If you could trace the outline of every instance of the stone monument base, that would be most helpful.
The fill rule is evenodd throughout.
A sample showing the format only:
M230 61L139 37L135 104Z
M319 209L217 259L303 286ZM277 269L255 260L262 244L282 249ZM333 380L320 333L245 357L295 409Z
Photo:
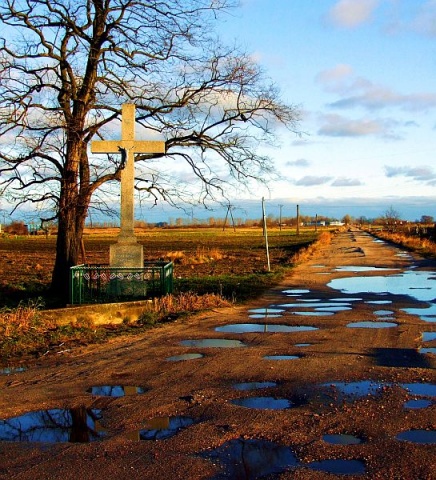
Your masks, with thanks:
M119 242L110 246L110 267L144 268L143 246L136 242L136 238L132 238L130 239L124 239L117 241Z

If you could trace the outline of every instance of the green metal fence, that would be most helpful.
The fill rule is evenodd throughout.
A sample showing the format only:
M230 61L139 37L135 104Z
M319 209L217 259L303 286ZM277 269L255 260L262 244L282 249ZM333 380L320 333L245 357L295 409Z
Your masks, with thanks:
M143 268L119 268L106 265L80 265L72 267L70 273L70 304L110 303L114 302L138 300L162 296L172 292L173 286L173 262L145 262Z

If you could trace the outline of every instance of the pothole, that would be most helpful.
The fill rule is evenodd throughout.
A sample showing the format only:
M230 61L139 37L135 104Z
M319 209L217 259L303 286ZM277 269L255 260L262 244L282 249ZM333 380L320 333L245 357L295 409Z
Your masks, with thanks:
M147 421L146 427L134 433L138 440L163 440L171 437L175 435L180 431L194 424L195 422L194 418L183 416L176 416L172 417L169 416L165 417L156 417Z
M218 348L235 348L246 347L246 344L238 340L224 339L208 338L210 339L196 339L184 340L179 343L183 346L190 347Z
M186 353L188 354L174 355L176 356L167 357L166 360L174 362L192 360L202 358L204 357L204 355L199 353Z
M231 403L235 405L247 408L255 409L270 410L280 410L292 408L293 404L290 400L282 398L268 397L259 396L257 397L252 397L240 398L231 400Z
M281 361L290 360L297 360L301 358L301 356L297 355L268 355L263 357L264 359L269 360Z
M322 436L323 441L327 443L338 445L354 445L363 443L362 439L356 436L349 434L326 434Z
M267 381L263 382L245 382L234 384L233 387L234 389L244 391L255 390L259 389L276 387L278 383L274 382L270 382Z
M397 268L388 268L384 267L368 266L339 266L334 269L334 270L340 272L355 272L353 273L362 272L375 271L379 272L384 271L391 271L400 270Z
M430 342L434 340L436 340L436 332L423 332L422 335L422 341L425 342Z
M432 405L433 402L431 400L423 399L411 399L403 404L403 408L412 410L423 409L427 408Z
M268 475L277 475L293 467L298 466L298 460L291 448L265 440L249 439L233 439L223 444L219 447L213 450L202 452L201 457L209 459L219 465L222 469L221 473L214 477L216 479L256 479L264 477Z
M242 323L240 324L230 324L215 328L215 331L229 333L252 333L254 332L259 333L263 332L276 333L287 333L296 332L313 331L319 329L315 327L302 325L298 326L285 325L281 324L268 324L246 323Z
M434 430L413 429L409 430L399 433L396 437L396 439L413 443L420 444L436 444L436 431Z
M95 409L86 409L84 406L68 409L54 409L29 412L23 415L5 420L0 420L0 440L4 441L23 442L36 442L57 443L62 442L85 443L101 440L105 436L106 432L101 426L100 421L102 417L101 410Z
M398 324L394 322L378 321L363 321L359 322L352 322L345 325L349 328L361 328L372 329L389 328L398 327Z
M86 390L87 393L98 396L119 397L135 395L140 394L144 394L147 390L146 388L137 386L107 385L102 386L93 386Z
M27 368L25 367L5 367L0 369L0 374L5 375L9 375L23 372L27 370Z
M365 464L362 460L346 459L325 459L327 460L316 461L309 463L311 464L303 465L313 470L340 475L357 475L364 474L366 470Z

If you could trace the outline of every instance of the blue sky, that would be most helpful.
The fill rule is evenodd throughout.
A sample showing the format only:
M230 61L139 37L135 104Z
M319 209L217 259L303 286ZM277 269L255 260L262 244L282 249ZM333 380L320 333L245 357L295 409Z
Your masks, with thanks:
M268 151L281 175L281 180L270 184L270 192L257 189L251 200L264 196L274 205L278 202L292 205L298 203L311 212L320 214L330 205L337 209L338 216L345 214L372 216L383 213L392 205L404 217L415 219L425 214L436 217L436 115L436 0L241 0L241 9L231 12L218 27L222 36L228 43L235 39L251 54L280 88L284 99L301 108L300 138L288 133L282 136L279 147Z

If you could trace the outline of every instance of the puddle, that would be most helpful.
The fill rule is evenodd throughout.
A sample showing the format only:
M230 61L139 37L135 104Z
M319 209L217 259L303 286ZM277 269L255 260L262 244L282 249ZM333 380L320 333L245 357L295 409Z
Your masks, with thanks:
M330 307L327 307L315 308L315 311L320 312L318 311L332 312L336 312L352 310L352 308L351 307L339 306L334 306Z
M329 299L333 302L353 302L360 301L364 300L360 297L338 297L340 298L335 298Z
M86 443L99 440L104 436L106 432L100 425L101 415L101 410L91 409L86 409L84 406L72 409L55 409L30 412L20 416L0 421L0 441L31 442L45 442L49 443L68 442Z
M435 279L436 272L428 271L407 271L401 274L381 276L364 276L332 279L327 285L332 288L348 294L354 294L363 292L374 293L388 293L396 295L407 295L419 301L432 301L436 296L436 284Z
M351 307L350 303L345 302L341 303L335 302L323 302L313 301L312 299L311 303L309 300L308 302L303 304L297 303L290 303L278 305L281 307L286 308L318 308L325 307L323 308L335 307L333 308L340 307Z
M212 338L210 339L198 339L184 340L179 343L183 346L192 347L217 348L233 348L246 347L246 344L238 340L222 339L218 339Z
M287 294L303 294L310 293L310 290L306 289L290 289L286 290L283 290L282 293Z
M180 361L191 360L201 358L205 357L204 356L204 355L197 353L187 353L189 354L174 355L176 356L167 357L166 360L169 361L177 362Z
M327 435L323 435L322 439L326 442L331 444L340 445L351 445L360 444L364 441L362 439L353 435L347 434L325 434Z
M403 406L406 409L423 409L428 407L432 405L432 401L431 400L421 399L413 399L404 403Z
M267 356L262 357L267 360L297 360L301 358L300 356L296 355L271 355Z
M282 313L286 310L282 309L276 308L258 308L256 309L251 309L247 311L250 313L254 313L266 315L272 313Z
M399 433L396 437L396 439L409 442L421 444L436 444L436 430L421 430L417 429L415 430L410 430Z
M392 304L392 301L390 300L373 300L371 301L367 301L364 303L370 304L381 305L388 304Z
M315 327L301 325L299 326L284 325L274 324L247 324L231 324L215 328L215 331L229 333L243 333L264 332L275 333L286 332L284 333L294 332L313 331L319 329Z
M258 389L275 387L277 386L277 382L269 382L265 381L267 382L247 382L235 384L233 386L234 389L243 391L254 390Z
M386 316L393 315L394 312L390 310L377 310L373 312L373 313L378 316Z
M404 383L399 385L406 390L412 394L419 396L427 396L436 397L436 384L424 383Z
M349 328L361 328L372 329L387 328L398 327L398 324L393 322L375 321L362 321L360 322L352 322L346 325Z
M177 434L181 430L190 426L195 423L193 418L181 416L177 416L173 417L158 417L148 420L145 428L139 431L139 440L161 440L169 438Z
M429 342L435 340L436 340L436 332L423 332L422 335L422 341L425 342Z
M383 267L367 266L339 266L334 269L335 271L342 272L356 272L354 273L360 272L375 271L379 272L384 271L391 271L400 270L397 268L387 268Z
M218 463L222 467L222 472L213 478L216 479L229 479L252 480L264 477L270 475L277 475L285 471L290 468L298 466L298 461L292 450L288 447L264 440L250 439L233 439L223 444L219 447L213 450L202 452L201 456Z
M419 349L419 353L422 354L429 354L436 355L436 347L431 347L427 348L423 348Z
M297 347L308 347L312 345L311 343L298 343L293 346Z
M107 385L105 386L93 386L86 390L87 393L91 393L93 395L99 396L120 397L134 395L139 394L143 394L147 391L144 387L130 386L111 386Z
M332 459L329 459L316 462L312 462L306 466L313 470L329 473L340 475L357 475L366 473L364 461L356 460Z
M245 398L241 398L232 400L231 403L235 405L240 406L247 408L257 409L272 410L279 410L288 409L292 407L292 402L288 400L283 398L267 397L249 397Z
M275 318L279 318L283 316L280 314L252 314L248 316L250 317L249 318L256 319L260 319Z
M27 368L25 367L6 367L0 369L0 374L7 375L9 375L23 372L27 370Z
M308 316L329 316L334 315L334 312L322 311L295 311L291 312L293 315Z
M349 382L337 382L322 384L321 387L329 389L335 396L339 402L348 399L352 400L357 398L361 398L370 395L376 395L382 392L384 388L389 387L391 384L379 383L368 380L363 381Z

